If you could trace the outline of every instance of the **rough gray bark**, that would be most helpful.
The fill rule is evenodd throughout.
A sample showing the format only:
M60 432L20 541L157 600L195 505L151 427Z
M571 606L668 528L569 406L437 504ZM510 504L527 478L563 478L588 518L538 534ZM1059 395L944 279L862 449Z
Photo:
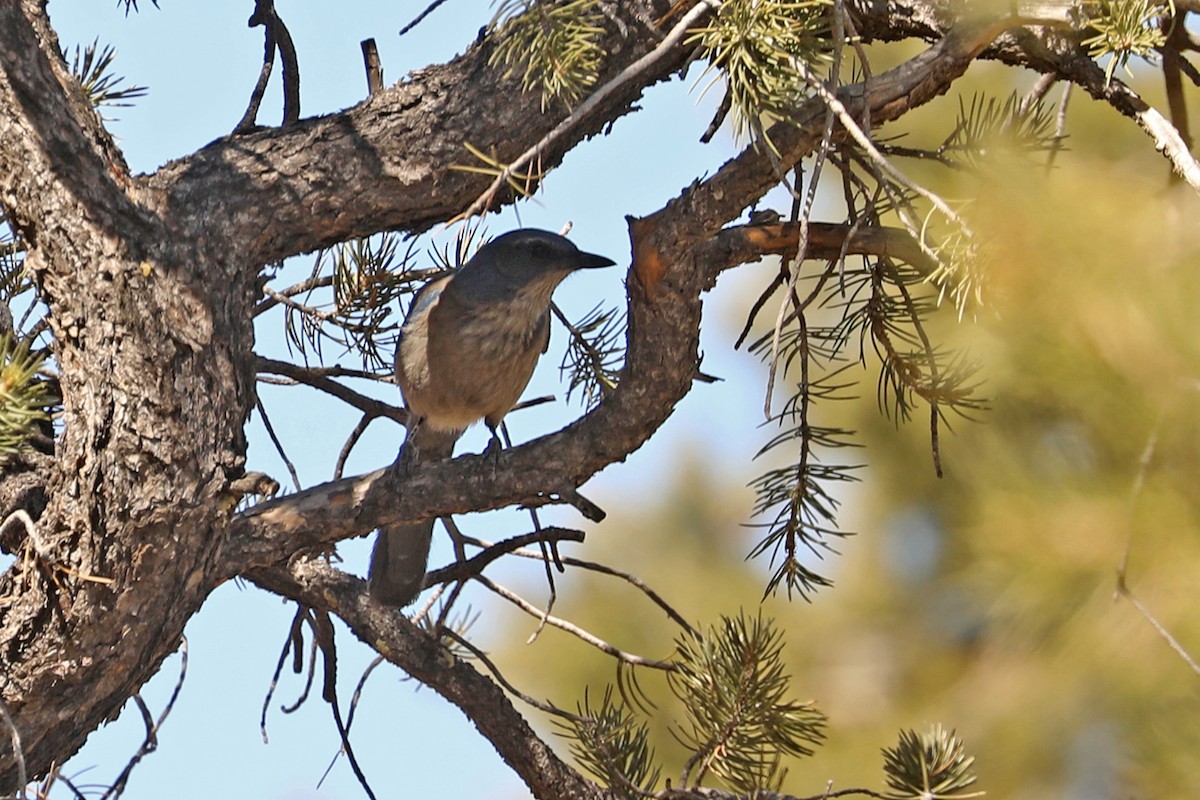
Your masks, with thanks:
M401 483L387 470L324 485L233 515L245 454L243 428L254 399L253 311L263 264L384 229L420 232L461 212L487 185L486 177L449 168L467 159L464 142L508 160L534 144L564 116L487 66L488 42L478 42L449 64L431 67L341 113L220 140L147 176L130 177L118 150L68 74L39 0L0 3L0 201L28 246L28 263L50 312L64 403L64 430L54 456L11 465L0 483L0 513L23 508L36 520L36 537L6 546L35 546L40 558L15 564L0 581L0 697L17 724L31 778L64 761L150 677L177 646L183 626L217 584L244 573L263 587L342 617L365 643L463 708L538 797L599 797L601 791L546 749L495 685L463 662L451 662L399 614L368 604L363 582L295 556L313 546L363 534L376 526L503 506L578 486L602 467L626 458L662 425L697 375L701 296L722 269L779 247L794 231L721 231L820 143L826 109L817 101L804 109L802 126L772 132L780 163L752 147L642 221L634 219L628 354L620 388L602 406L567 428L489 460L471 456L421 467ZM934 3L852 3L860 31L875 38L924 37L936 43L906 64L839 93L851 113L883 125L945 91L1004 26L946 26ZM543 168L632 108L644 87L669 77L688 57L682 48L611 98L543 156ZM986 54L1090 82L1072 45L1022 35L1006 37ZM627 3L612 5L628 16L625 34L610 26L603 82L657 44ZM7 731L0 731L0 792L12 791L16 774ZM839 252L845 233L830 229L813 241L814 254ZM887 247L886 233L853 239L850 253ZM666 1L653 3L654 18L667 10Z

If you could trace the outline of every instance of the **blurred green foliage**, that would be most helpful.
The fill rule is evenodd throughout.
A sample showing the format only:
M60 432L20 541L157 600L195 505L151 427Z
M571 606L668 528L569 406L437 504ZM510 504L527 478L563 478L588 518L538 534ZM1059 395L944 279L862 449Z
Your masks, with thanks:
M760 606L784 628L793 696L813 699L829 718L828 740L813 757L789 763L782 790L799 795L820 794L827 782L884 791L880 749L895 746L897 732L937 721L955 729L975 759L979 789L1000 798L1194 797L1200 775L1200 679L1129 600L1116 594L1120 569L1132 594L1194 657L1200 655L1200 616L1194 612L1200 553L1200 341L1195 325L1200 297L1200 248L1194 195L1168 188L1166 164L1131 122L1079 95L1069 109L1066 145L1047 169L1046 155L998 148L962 167L900 161L910 176L961 205L980 239L987 303L960 321L950 308L930 319L930 337L977 358L989 408L942 435L943 479L934 476L927 427L885 419L868 390L858 400L821 405L818 422L858 431L866 447L864 481L842 492L845 528L858 531L829 568L836 584L809 604L768 597ZM616 508L585 556L634 571L701 625L760 603L764 565L746 564L749 495L744 485L705 465L705 455L677 454L652 507ZM678 629L635 591L609 579L573 573L563 579L556 611L631 651L666 658ZM517 684L534 680L544 694L564 702L614 682L612 661L557 631L546 631L548 642L499 653ZM1028 89L1028 77L980 64L951 96L883 131L913 145L942 140L971 92L982 89L998 97ZM687 753L668 731L683 715L661 676L639 667L637 686L653 704L649 736L669 778L679 774ZM713 411L755 437L755 409ZM859 376L869 383L880 368L869 351ZM719 298L744 313L753 297ZM835 192L816 214L837 217Z

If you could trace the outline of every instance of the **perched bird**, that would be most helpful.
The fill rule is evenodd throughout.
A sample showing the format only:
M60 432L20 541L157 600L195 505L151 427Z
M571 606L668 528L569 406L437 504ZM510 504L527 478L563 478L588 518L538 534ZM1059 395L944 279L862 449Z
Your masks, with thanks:
M580 269L610 266L616 263L606 257L583 252L562 235L535 229L519 229L500 236L483 246L462 268L423 287L413 299L396 347L395 377L413 421L399 459L402 471L420 461L434 461L451 457L456 440L471 425L482 418L494 436L488 449L499 446L497 429L505 415L516 405L548 343L550 332L550 302L553 291L569 274ZM368 588L374 601L404 607L415 599L422 588L434 520L380 528L372 554Z

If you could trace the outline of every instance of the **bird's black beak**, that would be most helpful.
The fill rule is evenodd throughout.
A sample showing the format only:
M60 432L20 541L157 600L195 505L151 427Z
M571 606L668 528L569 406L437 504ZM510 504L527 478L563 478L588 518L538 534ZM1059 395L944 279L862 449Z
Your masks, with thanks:
M574 254L570 267L574 270L581 269L600 268L615 265L616 262L606 257L599 255L580 251Z

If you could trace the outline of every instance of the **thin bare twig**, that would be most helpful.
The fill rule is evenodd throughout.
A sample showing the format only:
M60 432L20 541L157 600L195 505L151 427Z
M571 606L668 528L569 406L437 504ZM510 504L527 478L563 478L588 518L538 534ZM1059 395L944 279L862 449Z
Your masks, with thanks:
M676 667L670 662L651 659L621 650L595 635L569 621L548 614L512 591L481 575L475 579L492 591L535 618L540 619L544 616L546 623L571 634L602 651L626 663L672 672Z
M352 450L375 417L364 414L346 440L337 458L333 475L333 480L341 480L345 464Z
M627 582L639 590L658 606L677 624L692 635L696 635L697 631L668 603L647 584L635 575L614 568L610 566L573 557L567 556L561 558L562 564L616 577ZM489 550L499 545L488 541L460 534L462 542ZM509 550L515 556L538 560L545 558L544 554L521 548ZM500 543L502 545L516 541L511 539ZM543 535L556 528L548 528L543 531Z
M257 316L279 304L278 296L290 297L316 289L333 285L334 279L333 275L318 276L314 274L308 278L282 290L278 290L259 302L252 311L253 316ZM316 272L325 251L321 251L315 258L313 272Z
M403 27L399 32L398 36L403 36L414 28L419 24L436 9L447 1L445 0L433 0L427 7L410 22Z
M1129 601L1176 654L1180 656L1193 672L1200 676L1200 665L1156 617L1153 613L1132 591L1128 585L1128 568L1133 536L1133 511L1143 491L1146 476L1155 454L1163 417L1160 413L1141 453L1129 498L1129 511L1130 519L1129 532L1118 568L1114 599L1123 598Z
M181 659L179 675L171 695L157 719L152 720L149 712L139 694L135 694L134 698L139 707L146 726L146 734L142 744L126 765L116 780L103 795L101 800L118 797L123 793L133 770L144 756L155 751L157 747L157 733L172 709L180 693L186 677L188 662L188 644L186 636L182 636L180 649Z
M302 486L297 471L294 465L287 455L280 440L275 432L260 398L256 398L255 403L266 430L279 455L284 462L287 469L292 479L296 491L302 491Z
M550 541L567 541L584 542L585 534L581 531L557 527L548 527L537 531L503 540L496 544L480 545L486 547L483 551L467 559L430 572L426 575L425 585L430 586L435 584L467 579L479 576L487 565L504 555L517 551L529 544ZM473 541L465 536L464 541Z
M789 263L787 288L780 305L773 331L763 412L766 420L772 419L771 400L777 375L779 354L785 316L795 295L795 290L808 249L809 225L811 214L824 165L831 146L836 112L831 104L827 104L826 120L821 142L816 151L815 163L802 210L793 198L792 222L799 222L800 232L796 252L791 260L785 259L784 264ZM830 96L835 97L838 87L842 54L844 45L843 10L841 0L836 0L834 9L833 37L834 41L833 58L825 91ZM799 317L803 320L803 313L798 311Z
M373 417L387 417L405 426L408 421L408 415L405 410L362 394L304 367L260 356L257 360L257 371L284 376L331 395Z
M635 575L622 571L601 563L588 561L572 557L563 557L563 565L572 566L618 578L625 581L640 591L650 600L667 614L670 619L690 634L697 635L698 633L679 613L647 584ZM535 555L529 552L530 558ZM518 551L517 555L525 555Z
M1066 137L1066 122L1068 108L1074 84L1066 82L1059 102L1056 114L1056 128L1047 157L1046 169L1048 173L1052 169L1058 154L1063 148L1062 142Z
M289 627L288 635L282 648L262 705L260 720L260 729L264 744L269 744L269 739L267 731L267 715L270 704L276 690L288 655L294 649L298 653L300 644L302 643L301 626L307 612L306 606L297 604L297 610Z
M442 632L472 654L473 657L485 665L496 681L509 693L531 706L551 715L563 717L575 721L583 721L580 717L557 707L552 704L538 700L516 689L503 675L485 653L469 641L452 630L447 628Z
M7 707L2 698L0 698L0 718L10 730L10 739L17 770L17 783L19 790L23 795L28 779L20 733L15 721L10 714Z
M1200 664L1187 651L1180 643L1157 619L1150 610L1128 587L1122 574L1118 582L1116 593L1130 602L1134 607L1148 622L1152 627L1177 655L1179 655L1193 672L1200 676Z
M386 661L382 655L375 657L362 674L352 696L350 708L346 721L346 730L347 736L351 727L362 691L369 676L379 665ZM343 752L340 748L332 758L317 783L318 788L322 785L336 765Z
M1015 117L1019 118L1023 117L1038 103L1042 100L1057 81L1059 77L1053 73L1045 73L1040 75L1031 88L1023 97L1018 106Z
M341 752L345 753L351 769L359 783L370 800L375 800L375 795L356 757L348 736L349 731L342 718L336 690L337 672L336 640L332 621L327 611L313 609L311 626L313 634L323 658L324 674L322 697L329 704L341 741Z
M809 84L820 96L837 117L847 132L870 158L876 166L895 182L924 198L944 216L962 229L966 234L973 235L965 220L946 203L940 196L911 180L896 168L887 158L882 155L875 145L849 113L843 103L822 84L816 77L808 74L807 79ZM919 240L918 240L929 256L940 263L940 259Z
M306 662L301 652L301 647L304 642L301 630L297 631L295 640L293 644L293 662L292 669L294 674L299 674L307 662L307 668L305 672L305 684L295 700L289 705L280 705L280 711L285 714L291 714L297 711L307 700L315 683L315 676L319 643L315 636L310 640L308 650L308 657ZM304 608L305 619L312 628L313 624L311 608Z

